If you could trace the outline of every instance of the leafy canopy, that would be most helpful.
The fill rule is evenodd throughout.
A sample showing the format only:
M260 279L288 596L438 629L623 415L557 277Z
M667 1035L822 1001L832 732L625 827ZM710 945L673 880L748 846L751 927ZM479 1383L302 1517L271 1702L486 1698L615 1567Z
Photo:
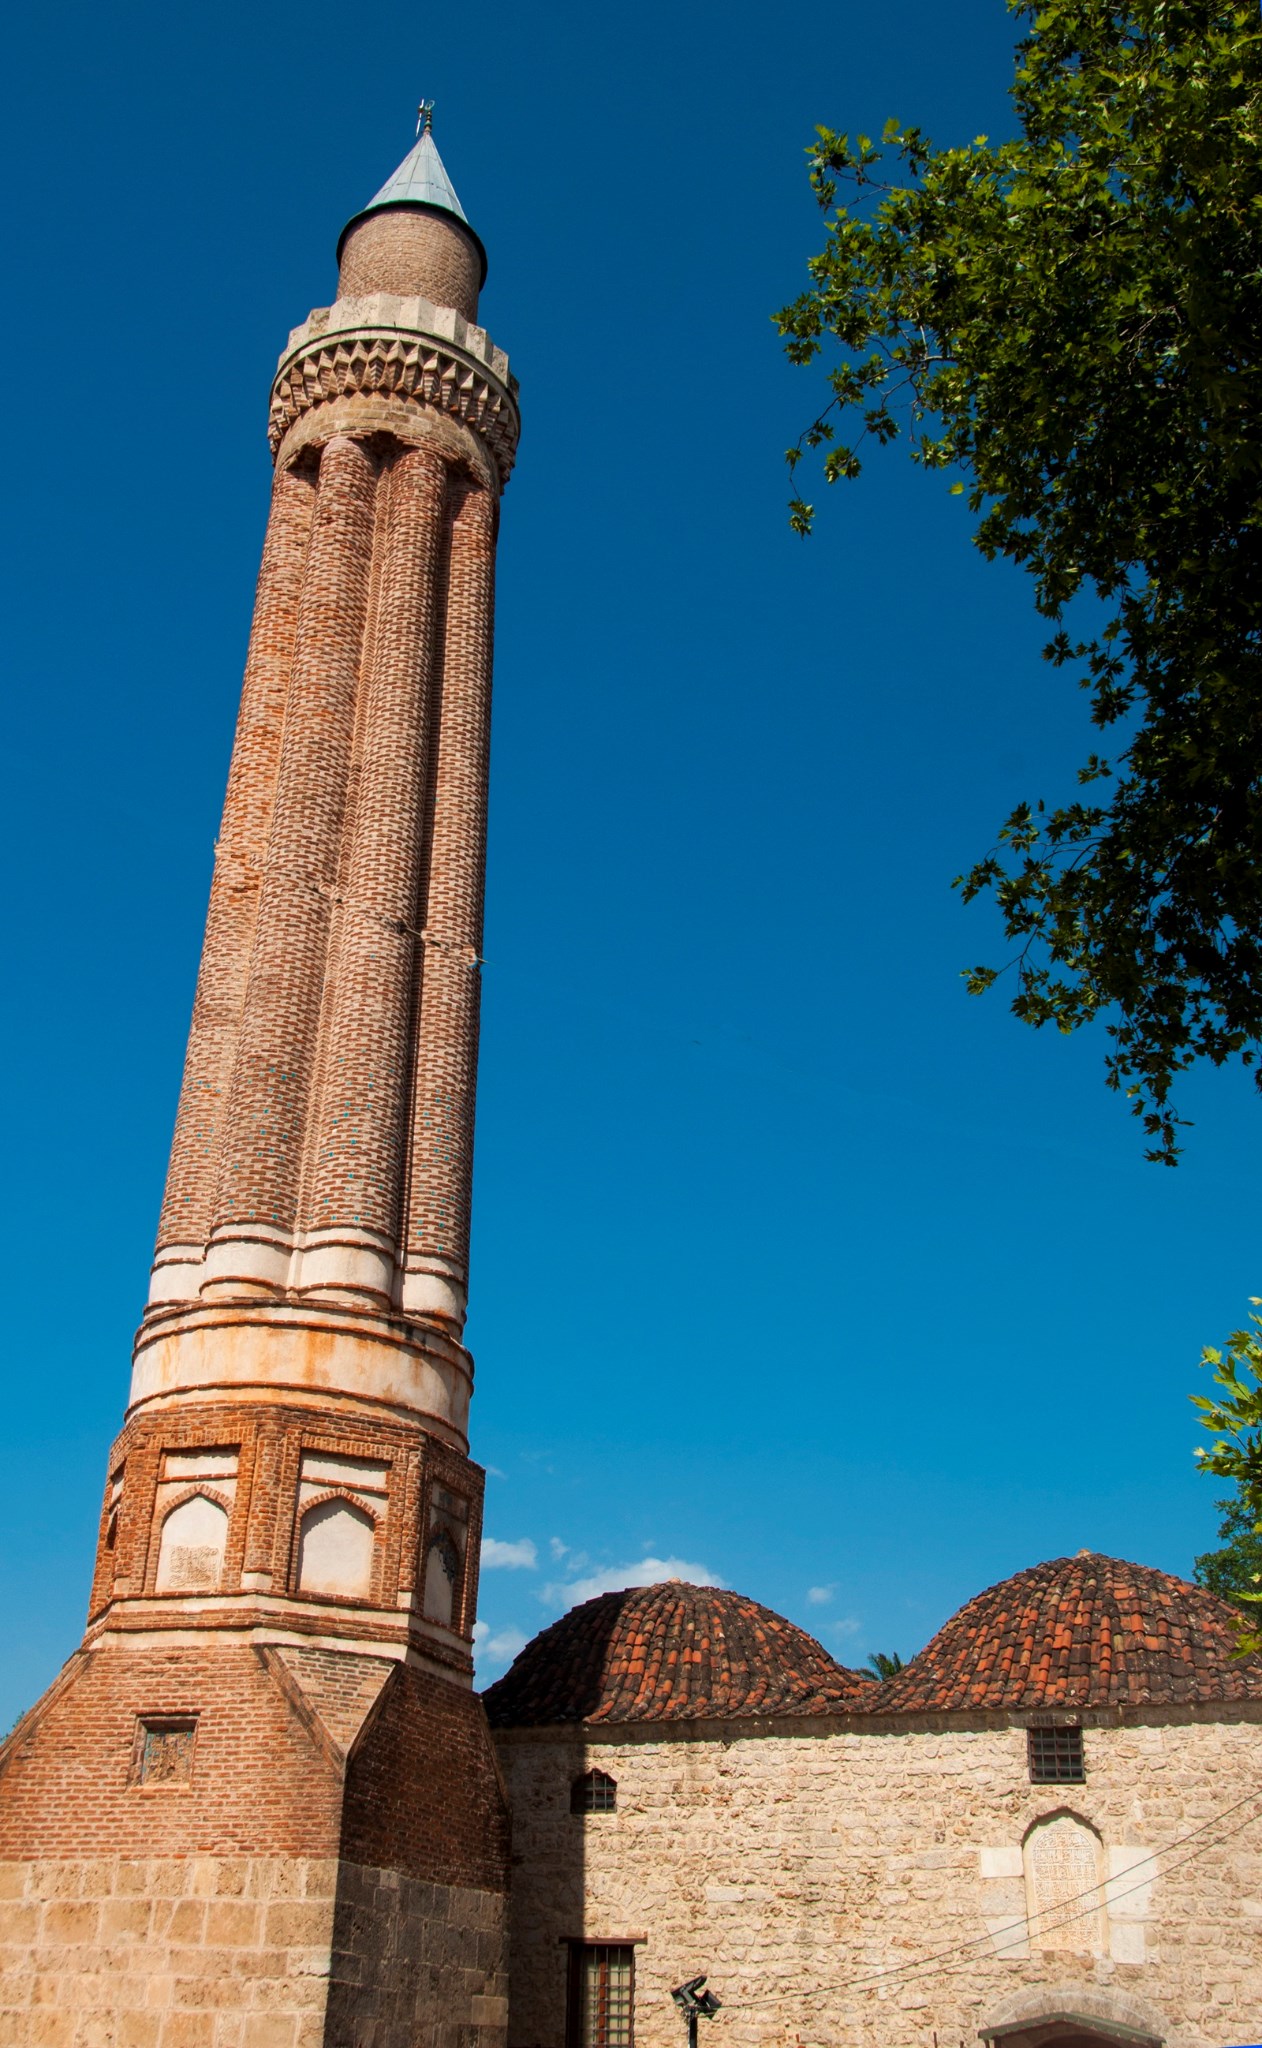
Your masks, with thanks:
M1262 1536L1257 1527L1258 1509L1238 1495L1219 1500L1216 1504L1220 1512L1219 1535L1222 1546L1196 1557L1194 1575L1197 1582L1225 1600L1237 1602L1262 1588Z
M1143 1120L1150 1158L1173 1164L1178 1154L1172 1084L1197 1057L1254 1064L1262 1026L1262 181L1262 30L1257 6L1214 0L1008 0L1024 24L1013 93L1020 139L938 150L918 129L888 123L882 146L820 128L810 153L810 179L827 219L825 247L809 262L810 288L776 317L791 360L805 366L825 352L828 400L788 462L816 449L827 482L859 475L863 445L906 437L914 460L968 493L979 549L1028 570L1038 610L1052 625L1046 658L1077 673L1111 752L1087 756L1073 802L1020 804L1000 829L997 846L957 881L967 899L992 891L1014 949L1016 1015L1067 1032L1102 1016L1110 1038L1106 1077ZM1071 603L1081 592L1104 601L1103 623L1080 639ZM791 522L807 533L814 513L796 480ZM978 965L965 978L975 994L994 983L998 970Z
M1197 1450L1203 1470L1233 1481L1235 1496L1224 1504L1228 1512L1219 1533L1231 1536L1235 1554L1212 1553L1197 1560L1198 1577L1233 1601L1262 1605L1262 1317L1251 1314L1248 1327L1231 1333L1224 1352L1208 1346L1202 1354L1202 1365L1212 1366L1217 1395L1191 1397L1210 1440L1209 1447ZM1262 1617L1251 1617L1258 1625L1244 1625L1237 1645L1242 1652L1262 1650ZM1218 1585L1205 1570L1216 1556L1223 1563ZM1253 1297L1253 1308L1262 1307L1262 1302ZM1231 1574L1230 1590L1222 1580Z

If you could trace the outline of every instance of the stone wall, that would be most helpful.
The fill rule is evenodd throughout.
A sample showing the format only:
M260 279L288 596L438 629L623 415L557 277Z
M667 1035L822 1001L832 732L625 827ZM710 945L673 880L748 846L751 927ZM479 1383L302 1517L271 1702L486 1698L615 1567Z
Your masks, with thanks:
M499 2048L507 2018L507 1960L502 1896L403 1878L398 1872L302 1858L109 1857L0 1864L0 2040L9 2048L316 2048Z
M510 2048L564 2048L565 1941L636 1941L636 2048L682 2048L683 2026L668 1996L671 1986L704 1969L724 2003L704 2048L953 2048L989 2026L1067 2010L1151 2034L1177 2048L1209 2048L1257 2038L1262 1988L1262 1725L1242 1717L1087 1727L1085 1784L1031 1785L1024 1726L867 1723L648 1726L603 1730L595 1742L563 1730L517 1730L498 1737L513 1809ZM570 1782L594 1765L617 1779L616 1813L572 1816Z
M376 1870L345 1864L338 1885L330 1972L326 2048L481 2048L502 2048L508 2016L507 1911L503 1894L416 1880L393 1870Z
M333 1859L170 1856L65 1858L0 1864L0 2041L8 2048L249 2048L319 2048L323 2041L337 1863Z

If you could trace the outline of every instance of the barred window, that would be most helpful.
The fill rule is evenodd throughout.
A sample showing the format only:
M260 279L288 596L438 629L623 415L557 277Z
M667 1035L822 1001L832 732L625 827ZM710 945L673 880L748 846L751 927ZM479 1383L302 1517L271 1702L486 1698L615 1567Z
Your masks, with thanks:
M634 1952L630 1945L570 1943L566 2048L632 2048L633 2026Z
M1082 1729L1078 1727L1041 1725L1030 1727L1027 1732L1030 1781L1037 1783L1073 1783L1085 1781L1085 1770Z
M617 1782L608 1774L593 1768L572 1782L570 1807L572 1813L613 1813L616 1809Z

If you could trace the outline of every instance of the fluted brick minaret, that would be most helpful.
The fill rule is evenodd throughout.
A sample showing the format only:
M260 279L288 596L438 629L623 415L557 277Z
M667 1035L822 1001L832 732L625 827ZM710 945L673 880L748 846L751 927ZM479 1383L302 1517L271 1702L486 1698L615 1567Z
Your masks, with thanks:
M338 299L291 333L272 387L273 493L148 1309L136 1341L131 1401L110 1465L85 1647L0 1756L0 1847L38 1888L49 1860L96 1866L98 1855L248 1863L261 1900L280 1869L309 1865L306 1958L283 1968L308 1988L293 2004L294 2040L358 2038L370 1992L373 2043L494 2037L503 2017L498 1911L505 1879L503 1803L471 1682L482 1476L466 1455L472 1363L464 1348L485 845L495 545L500 497L515 454L519 416L506 358L475 322L486 259L442 168L424 109L416 149L341 237ZM103 1989L84 1963L83 2037L131 2007ZM168 1984L178 1967L152 1939L128 1978ZM279 1953L262 1914L258 1952Z

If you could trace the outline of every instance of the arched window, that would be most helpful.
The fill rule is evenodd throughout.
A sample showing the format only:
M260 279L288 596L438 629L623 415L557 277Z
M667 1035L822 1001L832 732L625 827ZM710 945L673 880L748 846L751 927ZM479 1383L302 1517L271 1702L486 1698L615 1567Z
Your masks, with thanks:
M111 1475L110 1488L107 1505L107 1520L105 1545L107 1552L112 1552L116 1549L119 1526L119 1517L125 1467L120 1465Z
M574 1814L609 1813L616 1811L617 1782L606 1772L594 1768L572 1781L570 1809Z
M156 1582L157 1593L218 1591L220 1585L228 1527L228 1514L220 1504L199 1493L177 1504L166 1517L162 1527Z
M424 1614L429 1619L449 1628L453 1626L460 1558L455 1542L446 1531L440 1531L431 1541L426 1557L423 1597Z
M297 1580L299 1593L365 1598L371 1593L375 1529L373 1520L363 1509L343 1498L328 1498L313 1505L302 1518L299 1534Z

